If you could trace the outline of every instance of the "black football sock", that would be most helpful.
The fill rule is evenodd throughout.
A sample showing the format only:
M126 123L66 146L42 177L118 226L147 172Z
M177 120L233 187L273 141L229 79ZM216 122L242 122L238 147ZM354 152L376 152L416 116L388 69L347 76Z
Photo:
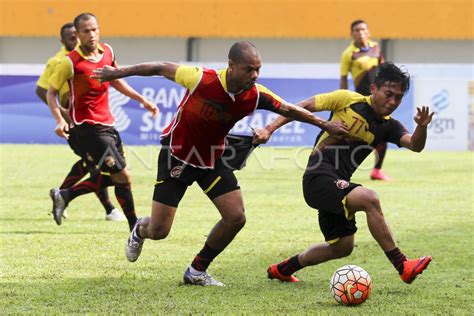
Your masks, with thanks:
M113 184L112 183L110 177L110 176L102 174L99 175L100 179L100 180L99 184L100 188L99 190L95 192L98 198L103 206L105 210L107 215L111 213L111 211L115 208L113 204L111 203L107 187Z
M277 265L277 268L280 273L285 276L289 276L296 272L297 271L303 268L299 262L298 258L298 254L284 261Z
M100 178L96 176L92 176L87 179L82 181L71 187L66 189L60 190L61 195L67 204L77 197L86 194L97 191L100 187L98 183Z
M60 187L60 189L64 189L72 187L75 184L85 176L88 172L88 171L83 160L78 160L71 168L71 169L66 177Z
M137 220L137 217L135 212L134 201L131 189L130 182L126 184L115 184L115 195L127 219L129 226L131 232Z
M390 251L385 252L385 253L387 257L401 276L402 272L403 274L403 268L404 268L403 264L407 259L405 255L400 251L398 247Z
M385 156L387 149L387 143L385 142L381 143L375 148L375 149L378 155L378 158L374 168L379 169L381 169Z
M193 268L199 271L206 271L208 267L214 259L216 257L223 251L213 248L206 243L205 244L204 246L201 250L196 256L192 262L191 265Z

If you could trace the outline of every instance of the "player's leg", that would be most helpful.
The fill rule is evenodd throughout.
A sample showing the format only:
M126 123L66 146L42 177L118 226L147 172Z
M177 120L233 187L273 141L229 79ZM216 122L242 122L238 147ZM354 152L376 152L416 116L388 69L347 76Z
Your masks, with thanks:
M367 223L370 231L375 240L379 243L380 247L385 251L393 250L396 247L394 238L388 224L385 220L378 195L374 191L361 187L357 187L348 194L346 198L346 205L350 212L353 214L358 211L365 211L367 218Z
M84 180L80 182L69 188L61 189L53 189L50 191L50 195L53 201L53 215L55 220L58 225L61 225L61 218L64 213L66 208L71 201L80 196L86 194L99 191L103 187L107 186L112 185L110 178L106 179L102 179L100 172L97 172L93 174L92 173L91 177Z
M284 282L297 282L300 280L292 274L305 267L319 264L327 261L344 257L350 255L354 247L354 235L349 236L343 236L333 241L316 244L309 247L302 252L291 257L277 264L272 264L267 271L269 279L277 279Z
M376 157L376 162L370 176L372 180L382 180L387 181L391 178L387 175L381 170L386 153L387 149L387 144L388 143L385 142L378 144L375 149Z
M232 241L245 224L246 219L242 195L236 178L233 172L224 169L218 166L215 170L211 171L203 178L198 181L199 185L211 200L218 210L222 217L211 230L203 247L193 260L190 266L186 271L183 278L185 283L195 285L208 285L221 286L225 285L214 279L207 273L207 269L211 263Z
M63 182L59 188L62 189L70 188L71 187L78 182L89 172L87 168L84 160L80 159L72 166L69 172L63 181Z
M410 283L427 267L431 260L431 256L426 256L418 259L410 260L402 253L396 245L393 235L384 217L378 195L374 191L361 187L357 187L348 194L346 200L347 207L352 214L358 211L364 211L366 214L368 227L371 233L395 268L399 273L403 281Z
M136 221L133 199L130 186L130 176L127 170L120 136L114 128L105 129L98 127L85 124L73 128L76 141L72 147L75 152L80 154L89 165L89 170L93 170L91 177L81 182L70 188L54 192L53 201L53 215L58 225L62 224L60 216L68 204L77 197L88 193L100 191L104 187L117 184L118 188L115 189L116 195L123 208L131 229ZM111 173L110 177L102 175L100 171Z
M118 172L111 172L110 177L113 184L116 198L119 203L126 218L131 232L137 220L133 196L131 186L131 177L130 173L126 167Z
M126 256L129 261L133 262L137 260L141 252L145 238L157 240L166 238L171 228L177 208L187 189L189 183L183 183L176 178L181 172L173 172L173 170L183 170L180 162L172 157L168 146L162 146L158 159L157 174L153 196L152 211L150 217L145 217L138 220L129 237L126 243Z
M187 185L180 182L174 179L169 179L157 181L154 191L151 216L142 218L138 220L129 237L126 243L126 247L125 251L127 259L131 262L136 261L140 255L145 239L149 239L158 240L166 238L170 232L175 215L179 203L187 189Z
M106 220L111 221L122 221L126 220L126 219L122 213L117 209L115 207L111 202L107 186L105 186L102 184L100 189L97 191L95 191L95 193L105 210L106 214ZM102 174L102 177L105 178L110 177L110 174ZM107 180L103 182L106 183L111 183L111 180Z
M357 230L355 223L355 218L348 213L345 208L345 196L358 185L339 179L335 176L319 175L315 175L309 174L304 177L303 184L303 192L306 203L311 207L319 210L318 212L319 226L325 238L325 242L313 245L302 252L291 257L277 264L273 264L267 270L269 279L276 279L286 282L298 282L298 279L291 274L305 267L322 263L326 261L343 257L350 255L354 246L354 235Z
M92 169L88 165L86 160L82 159L74 164L60 187L63 190L71 187L77 183ZM119 211L115 211L114 212L115 208L111 202L109 196L108 191L106 186L104 186L100 189L95 191L96 195L103 206L106 212L106 219L111 220L124 220L123 216ZM81 153L79 143L79 139L76 128L70 128L69 133L68 144L75 154L81 157ZM50 194L53 198L54 192L52 189ZM103 174L104 178L108 176ZM86 181L92 181L90 178ZM106 183L107 181L103 182Z

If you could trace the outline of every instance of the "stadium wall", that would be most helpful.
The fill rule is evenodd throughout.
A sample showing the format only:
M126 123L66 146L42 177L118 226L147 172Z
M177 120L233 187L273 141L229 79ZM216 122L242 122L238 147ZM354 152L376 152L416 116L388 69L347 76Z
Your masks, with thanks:
M148 37L249 38L311 38L342 39L349 37L349 22L361 18L367 20L371 26L374 37L393 39L449 39L453 40L474 39L472 24L473 12L473 0L399 0L391 2L380 0L215 0L136 0L132 1L116 0L1 0L0 5L0 36L55 36L60 26L82 12L92 12L96 14L102 27L104 36L119 37Z
M431 105L437 114L428 131L429 137L427 148L434 150L466 150L473 147L473 115L468 112L474 108L472 103L473 91L469 86L474 84L473 71L473 64L437 64L433 65L419 64L405 65L413 76L412 87L394 116L398 119L410 130L414 129L413 116L417 105ZM36 81L44 66L40 65L14 65L2 64L0 68L0 143L66 143L53 133L55 124L48 109L35 95ZM132 77L127 80L132 86L159 106L160 114L156 120L151 119L150 115L134 101L112 90L109 98L113 114L117 119L117 128L121 133L125 143L132 145L158 144L159 135L172 118L184 93L183 88L160 77L150 78ZM338 88L338 64L270 64L264 66L260 82L290 102L297 102L314 94L328 92ZM275 146L312 146L318 130L310 125L293 122L277 131L269 144ZM272 113L257 111L253 116L248 117L237 123L232 132L238 134L251 134L251 127L263 127L276 116ZM221 67L225 64L205 63L209 68Z
M236 40L245 39L252 41L260 50L264 63L338 63L342 52L346 48L350 41L349 39L281 39L259 38L231 38L209 39L200 38L193 40L193 49L189 60L206 62L225 61L229 48ZM469 40L385 40L386 59L398 63L474 63L474 42ZM187 39L181 38L143 38L129 37L125 38L103 37L102 41L111 44L120 64L134 64L146 61L163 60L179 61L188 60L188 52ZM54 37L0 37L0 63L44 63L60 49L59 35Z

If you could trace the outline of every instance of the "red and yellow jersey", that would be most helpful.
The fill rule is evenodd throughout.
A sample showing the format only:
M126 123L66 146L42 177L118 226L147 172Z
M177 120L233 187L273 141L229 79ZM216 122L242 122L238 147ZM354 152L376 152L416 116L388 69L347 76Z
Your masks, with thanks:
M381 117L377 116L372 107L372 100L370 96L364 96L358 93L347 90L337 90L330 93L315 95L315 108L311 111L331 111L330 121L341 121L346 123L350 130L348 136L334 136L325 131L321 131L316 140L314 149L309 159L306 173L334 175L341 179L349 180L357 168L380 142L390 142L400 146L400 140L403 135L408 133L401 123L389 116Z
M253 112L258 108L277 112L283 100L261 85L256 84L249 89L236 94L227 91L227 83L226 79L227 69L217 71L198 67L182 65L176 70L175 81L188 89L178 108L176 115L171 122L163 132L162 138L170 137L171 154L176 158L195 167L212 168L223 153L225 137L236 122Z
M380 47L375 41L369 41L369 48L365 50L359 48L352 42L344 51L341 56L340 67L340 72L341 76L347 76L349 72L351 73L354 83L357 92L366 95L370 95L370 84L373 80L374 71L376 66L383 62L383 55Z
M56 89L68 81L70 92L70 100L69 115L76 126L86 122L94 125L98 124L103 125L110 126L114 125L115 120L110 110L108 99L108 94L109 82L100 82L90 77L95 69L104 67L106 65L115 66L114 54L112 48L106 44L98 44L100 55L98 59L87 58L80 48L80 46L67 55L67 59L62 60L58 65L57 70L51 80L51 84Z
M57 66L61 60L65 58L69 51L63 46L55 55L48 60L45 68L43 72L39 78L36 85L46 90L48 90L51 83L51 78L54 73ZM64 83L59 90L59 96L60 104L62 104L69 93L69 88L67 83Z

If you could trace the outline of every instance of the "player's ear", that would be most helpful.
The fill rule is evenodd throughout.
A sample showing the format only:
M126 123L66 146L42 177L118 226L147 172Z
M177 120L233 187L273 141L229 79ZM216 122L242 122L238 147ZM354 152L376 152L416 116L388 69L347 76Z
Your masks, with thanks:
M235 62L233 60L229 59L228 62L228 67L229 71L232 71L233 68L235 68Z
M375 94L376 90L377 92L377 87L373 82L370 86L370 90L371 94Z

